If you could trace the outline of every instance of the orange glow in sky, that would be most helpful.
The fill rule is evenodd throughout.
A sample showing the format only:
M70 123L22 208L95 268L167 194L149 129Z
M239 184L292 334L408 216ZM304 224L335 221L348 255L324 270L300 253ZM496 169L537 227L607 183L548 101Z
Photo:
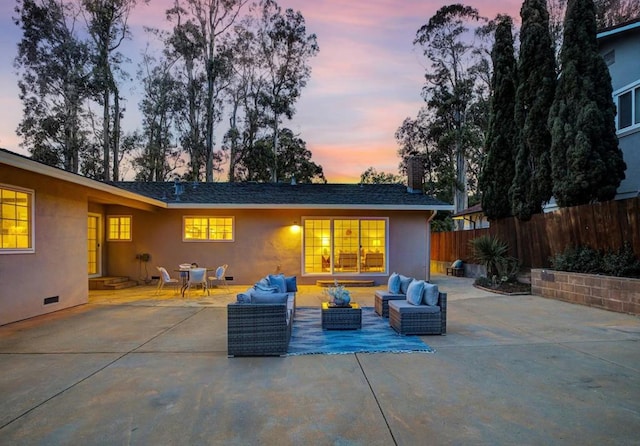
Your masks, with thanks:
M443 5L454 3L437 0L279 0L282 7L301 11L306 21L307 33L316 33L320 51L311 61L312 75L296 106L296 113L292 121L284 121L281 126L290 128L302 138L313 155L312 160L321 165L329 183L358 182L361 174L371 166L378 171L397 174L400 160L394 134L406 117L415 117L423 102L420 94L424 81L425 63L421 50L412 45L417 30ZM21 118L22 105L18 97L17 79L13 63L21 32L11 19L15 2L2 0L0 7L0 147L25 154L19 146L20 139L15 132ZM148 5L140 3L131 19L133 41L127 43L122 52L137 61L148 40L141 26L161 27L167 8L173 5L173 0L151 0ZM509 13L518 21L522 0L471 0L461 3L476 7L483 16L493 18L499 13ZM124 129L130 132L140 126L140 116L137 110L140 92L133 85L123 89L122 94L132 96L126 105ZM135 76L136 66L126 68L131 76Z

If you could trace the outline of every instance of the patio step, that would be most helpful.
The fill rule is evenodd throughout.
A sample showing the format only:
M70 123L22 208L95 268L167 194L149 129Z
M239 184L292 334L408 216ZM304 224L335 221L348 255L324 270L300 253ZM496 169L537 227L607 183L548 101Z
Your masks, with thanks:
M116 290L134 287L138 285L138 281L132 280L128 277L121 276L119 277L109 277L89 278L89 290Z
M342 280L338 279L336 280L320 280L316 281L316 286L324 287L328 287L335 286L337 281L337 284L346 287L371 287L375 286L374 280Z

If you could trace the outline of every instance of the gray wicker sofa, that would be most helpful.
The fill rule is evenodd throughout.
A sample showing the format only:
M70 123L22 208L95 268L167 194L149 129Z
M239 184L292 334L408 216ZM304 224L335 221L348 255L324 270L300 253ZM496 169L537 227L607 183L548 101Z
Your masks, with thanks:
M446 334L447 294L439 292L437 286L424 281L394 273L389 277L388 290L378 290L375 294L375 312L383 317L389 317L390 326L399 333L408 335L425 334Z
M267 276L243 293L237 294L237 302L227 304L228 344L228 356L279 356L286 355L291 335L291 330L295 312L295 297L297 289L295 282L295 277L289 279L284 290L277 276Z

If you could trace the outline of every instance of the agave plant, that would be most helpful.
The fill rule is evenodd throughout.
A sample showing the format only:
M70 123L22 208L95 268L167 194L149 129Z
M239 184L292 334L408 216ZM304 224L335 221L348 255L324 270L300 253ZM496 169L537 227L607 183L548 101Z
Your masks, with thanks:
M509 248L507 244L498 238L489 236L480 236L469 241L470 246L474 259L487 268L487 277L498 276L500 267L503 266L504 260L508 257L507 255Z

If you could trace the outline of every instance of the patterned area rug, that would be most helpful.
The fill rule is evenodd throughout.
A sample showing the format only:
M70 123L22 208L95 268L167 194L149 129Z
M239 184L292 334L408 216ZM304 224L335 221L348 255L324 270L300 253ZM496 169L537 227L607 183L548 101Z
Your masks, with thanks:
M432 353L436 351L426 344L417 336L403 336L396 333L389 325L389 320L378 316L372 307L362 307L362 330L321 330L321 308L297 307L288 352L290 356L313 354L342 354L388 352L395 353L402 353L421 352Z

